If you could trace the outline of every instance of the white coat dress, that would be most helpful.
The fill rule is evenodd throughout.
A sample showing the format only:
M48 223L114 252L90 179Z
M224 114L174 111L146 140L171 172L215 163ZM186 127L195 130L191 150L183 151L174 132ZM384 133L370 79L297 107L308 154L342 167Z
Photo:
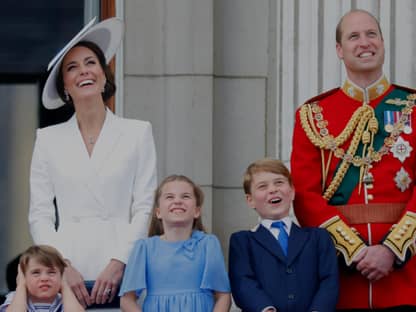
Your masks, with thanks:
M90 158L80 132L75 115L67 122L37 130L37 135L31 164L30 185L30 202L29 221L31 234L35 244L48 244L57 248L82 275L85 280L95 280L112 258L127 263L129 253L135 240L145 237L156 184L156 156L151 126L149 122L119 118L107 109L106 119ZM56 197L59 217L59 226L55 231L55 211L53 201Z

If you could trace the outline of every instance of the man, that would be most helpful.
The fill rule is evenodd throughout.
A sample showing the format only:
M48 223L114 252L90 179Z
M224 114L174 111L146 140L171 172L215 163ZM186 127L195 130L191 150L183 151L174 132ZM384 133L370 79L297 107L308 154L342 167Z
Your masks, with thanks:
M292 173L296 190L295 213L301 225L324 227L330 232L342 263L340 267L340 296L337 307L341 311L353 310L416 311L416 266L415 249L416 227L416 193L414 189L416 166L416 127L416 112L414 112L415 91L389 83L382 70L384 59L384 41L378 21L368 12L361 10L352 10L342 17L336 29L336 53L345 65L347 78L342 87L330 91L313 98L299 108L296 115L291 162Z

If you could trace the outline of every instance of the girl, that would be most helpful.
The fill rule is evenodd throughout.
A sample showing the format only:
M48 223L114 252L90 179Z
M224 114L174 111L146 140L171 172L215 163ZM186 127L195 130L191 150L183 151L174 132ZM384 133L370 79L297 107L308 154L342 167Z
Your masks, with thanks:
M121 300L121 307L123 311L142 311L136 301L142 290L146 289L147 293L143 306L143 311L179 311L185 312L220 311L228 311L230 307L230 287L219 242L214 235L205 234L201 219L201 209L203 201L203 191L187 177L180 175L173 175L164 179L155 193L151 224L149 230L149 238L137 241L130 256L123 279L120 292Z

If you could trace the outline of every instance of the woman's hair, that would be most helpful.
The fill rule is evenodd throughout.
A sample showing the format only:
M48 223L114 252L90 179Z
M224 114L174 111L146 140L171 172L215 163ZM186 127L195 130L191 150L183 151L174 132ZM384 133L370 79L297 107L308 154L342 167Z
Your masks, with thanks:
M116 88L113 75L110 68L106 63L106 60L103 52L98 45L90 41L79 41L75 46L70 49L77 47L83 47L87 48L93 52L97 57L105 75L106 81L104 88L104 92L102 92L102 96L104 103L109 99L115 94ZM73 104L72 98L65 95L65 90L63 78L62 66L63 62L62 62L59 69L55 83L57 91L61 99L67 104Z
M196 206L202 208L204 197L204 195L200 187L195 184L192 180L187 177L183 175L170 175L163 180L158 187L155 192L151 218L148 234L149 237L152 236L165 234L164 233L163 225L161 220L157 218L156 211L159 206L163 188L166 184L171 182L178 181L185 182L192 186L194 195L196 200ZM193 229L196 230L205 231L202 221L201 213L200 216L194 219L193 225Z
M24 274L26 273L27 267L29 263L30 259L34 259L41 264L47 267L53 268L54 267L58 268L61 274L62 275L66 266L66 264L61 254L53 247L45 245L33 245L23 252L20 258L19 264Z
M260 159L250 164L247 168L244 174L243 181L243 186L245 194L251 194L251 186L253 179L253 175L260 172L268 172L276 174L280 174L285 177L286 177L290 185L293 186L292 178L290 173L288 169L282 161L276 159L264 158L265 159Z

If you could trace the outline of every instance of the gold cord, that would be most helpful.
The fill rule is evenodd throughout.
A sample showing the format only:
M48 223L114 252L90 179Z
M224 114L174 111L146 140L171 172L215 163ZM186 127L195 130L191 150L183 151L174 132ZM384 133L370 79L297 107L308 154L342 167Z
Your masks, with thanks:
M329 167L332 159L332 155L342 160L340 165L334 177L327 188L323 193L323 197L328 200L331 198L339 187L348 169L351 164L360 168L360 186L363 179L364 172L371 163L380 161L383 156L387 154L403 130L407 119L409 118L415 104L416 94L407 95L407 101L403 101L403 105L407 105L401 111L401 116L397 122L393 125L393 130L390 136L385 138L383 146L378 151L374 151L373 145L374 141L374 137L378 130L378 122L372 107L365 104L359 107L353 114L346 126L338 136L334 138L328 131L326 127L328 122L323 119L322 108L318 102L308 103L302 106L300 110L300 117L301 125L312 144L321 149L322 182L323 190L325 189L326 182L329 171ZM355 155L361 140L364 146L362 156ZM352 136L350 144L346 152L341 146L351 137ZM326 163L325 161L325 150L330 152Z

